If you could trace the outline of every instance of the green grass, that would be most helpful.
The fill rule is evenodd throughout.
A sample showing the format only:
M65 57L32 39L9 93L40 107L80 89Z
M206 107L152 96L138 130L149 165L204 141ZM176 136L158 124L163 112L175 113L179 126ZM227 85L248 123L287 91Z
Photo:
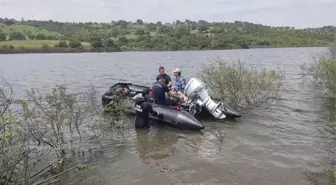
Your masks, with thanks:
M60 41L54 40L13 40L11 41L2 41L0 42L0 46L3 45L13 45L14 47L18 47L22 46L26 48L36 48L40 47L44 45L53 46L59 42Z
M36 35L40 33L45 35L48 36L60 36L61 34L43 29L40 29L33 26L18 24L16 24L8 26L2 23L0 23L0 28L3 32L8 34L15 31L21 32L26 34L30 32L31 34Z
M52 47L56 45L60 41L56 40L14 40L10 41L2 41L0 42L0 46L5 45L13 45L15 47L20 47L22 46L26 48L38 48L44 46L42 45L47 45ZM85 47L89 47L90 45L90 43L84 42L82 42L82 45Z
M198 32L198 30L191 30L191 34L197 34Z
M136 39L138 37L135 35L126 35L124 36L128 39Z

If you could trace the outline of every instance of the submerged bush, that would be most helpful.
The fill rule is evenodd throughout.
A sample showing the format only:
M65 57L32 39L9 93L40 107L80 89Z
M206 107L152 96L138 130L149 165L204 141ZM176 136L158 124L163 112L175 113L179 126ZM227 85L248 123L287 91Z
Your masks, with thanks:
M336 100L336 84L335 86L336 80L336 47L329 47L329 52L323 55L316 60L311 64L303 64L301 67L304 76L308 78L314 85L318 87L318 89L323 91L327 96L328 97L333 99Z
M330 101L327 102L329 109L331 109L332 119L336 119L336 47L328 48L329 52L324 54L312 63L308 64L306 63L301 66L302 72L303 70L304 79L309 79L312 84L316 86L318 90L322 91L325 95ZM305 172L305 176L308 181L312 184L317 185L321 185L325 184L336 185L336 166L327 162L322 162L326 164L319 164L314 166L319 170L309 171ZM336 127L335 122L330 121L325 127L325 131L335 137L336 137ZM335 153L335 146L333 142L329 149L331 153Z
M281 81L283 76L281 71L263 69L260 73L253 67L247 67L239 60L235 62L229 63L221 60L217 60L209 64L205 64L199 74L201 78L207 85L209 89L213 91L214 97L239 108L243 108L251 104L258 104L263 102L269 98L274 98L279 96L281 91L280 91L283 86Z
M312 171L303 172L308 181L313 185L335 185L336 181L336 173L334 169L329 166L324 165L319 163L315 163L314 166L318 167L316 168L322 168L323 170L314 172Z
M0 185L22 184L29 185L46 178L45 183L53 181L58 175L50 176L55 172L64 173L74 168L63 171L67 160L74 155L84 155L84 151L94 154L95 150L100 150L103 131L106 131L106 127L96 127L103 124L104 119L100 118L98 103L95 97L96 93L93 87L88 91L84 93L74 94L67 92L67 88L61 85L54 87L50 94L41 94L38 89L33 89L28 92L28 100L13 101L13 89L7 82L0 78ZM83 128L83 123L90 123L92 131L87 128ZM113 121L117 117L110 116L108 122ZM16 108L15 113L11 110L12 106ZM13 105L18 102L22 106Z

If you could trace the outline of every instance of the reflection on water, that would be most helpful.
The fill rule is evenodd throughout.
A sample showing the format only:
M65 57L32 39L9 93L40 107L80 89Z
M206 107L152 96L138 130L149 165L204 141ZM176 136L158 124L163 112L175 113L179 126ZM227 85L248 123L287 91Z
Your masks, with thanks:
M330 109L321 98L316 98L314 87L301 82L300 65L304 62L311 61L317 53L325 51L327 48L291 48L263 49L220 51L162 52L134 52L99 54L64 54L0 55L0 67L16 90L17 94L21 96L26 89L33 87L38 87L48 91L55 83L66 83L74 93L79 89L84 90L88 88L90 83L94 84L102 95L110 85L119 81L127 81L140 84L151 84L157 75L159 65L165 66L168 73L176 67L183 68L183 74L188 80L196 74L197 70L207 58L221 58L227 60L239 59L258 68L267 68L282 67L286 72L285 86L288 90L280 100L246 111L241 118L234 121L225 120L221 121L203 120L205 129L199 132L183 131L155 123L149 130L135 130L133 117L123 122L123 126L118 129L105 128L103 155L88 159L89 169L80 174L76 172L68 174L62 177L60 184L79 184L83 185L102 184L132 184L143 185L154 184L158 185L165 184L241 184L304 185L308 182L302 177L302 171L309 167L309 163L329 155L326 149L330 140L317 130L325 131L328 125L332 126L335 120L328 119L326 115ZM82 126L89 128L92 124L88 123Z
M148 130L141 130L137 129L136 132L136 138L135 143L136 149L136 153L142 162L146 164L151 164L151 162L159 162L164 160L171 156L175 156L174 155L177 151L175 147L176 143L177 143L178 139L176 135L170 134L164 130L163 130L159 128L155 132Z

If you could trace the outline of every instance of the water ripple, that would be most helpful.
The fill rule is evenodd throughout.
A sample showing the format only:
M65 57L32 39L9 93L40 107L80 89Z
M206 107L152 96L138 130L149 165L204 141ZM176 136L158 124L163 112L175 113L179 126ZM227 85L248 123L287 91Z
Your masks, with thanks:
M83 177L73 174L66 178L62 179L63 184L185 184L270 184L274 185L291 184L305 184L301 177L302 170L317 156L325 155L320 149L323 145L320 133L316 130L326 124L323 100L315 98L316 92L314 88L301 82L301 72L300 65L304 62L311 62L314 55L325 50L325 48L292 48L280 49L258 49L221 51L157 52L92 53L84 54L62 54L0 55L0 69L5 72L5 76L15 89L18 96L23 96L26 90L35 87L41 88L45 91L49 90L55 83L65 83L74 93L88 89L92 83L101 95L108 87L117 82L130 82L149 85L155 80L159 66L164 65L170 76L174 68L178 67L183 70L182 74L187 80L196 75L197 71L208 58L220 58L226 60L240 60L259 69L280 67L286 71L284 85L288 91L274 103L264 105L244 114L242 118L235 121L224 120L216 122L204 121L205 129L200 132L183 131L158 124L153 125L149 131L135 131L133 127L134 118L127 121L127 127L122 131L108 130L107 138L104 142L104 155L90 161L89 172ZM85 123L84 127L89 128L90 123Z

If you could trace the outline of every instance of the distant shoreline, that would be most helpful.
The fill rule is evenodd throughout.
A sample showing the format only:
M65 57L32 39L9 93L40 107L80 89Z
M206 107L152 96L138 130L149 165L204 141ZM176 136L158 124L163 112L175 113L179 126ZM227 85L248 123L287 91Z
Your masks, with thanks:
M59 22L50 20L46 21L3 19L0 18L0 54L48 53L86 53L109 52L127 52L131 51L136 52L185 51L226 50L239 49L262 48L314 47L322 47L334 43L336 27L332 26L326 26L318 28L297 29L288 26L282 27L276 27L239 21L229 23L219 22L208 22L204 20L194 21L189 20L181 21L177 20L171 24L164 24L159 21L155 23L147 23L139 19L135 22L122 20L112 21L109 23L99 23L93 22L81 23Z
M308 47L306 48L315 47L328 47L328 45L324 45L326 46L290 46L286 47L274 46L261 47L241 48L230 48L214 49L208 48L210 49L190 49L168 50L170 49L164 50L157 50L153 49L149 50L127 50L116 51L110 50L107 48L99 48L101 49L94 48L90 49L86 48L62 48L52 47L42 48L44 47L38 48L24 48L20 47L8 48L2 48L0 45L0 55L19 54L39 54L68 53L111 53L132 52L168 52L189 51L210 51L231 50L239 50L260 49L264 49L285 48L303 48Z

